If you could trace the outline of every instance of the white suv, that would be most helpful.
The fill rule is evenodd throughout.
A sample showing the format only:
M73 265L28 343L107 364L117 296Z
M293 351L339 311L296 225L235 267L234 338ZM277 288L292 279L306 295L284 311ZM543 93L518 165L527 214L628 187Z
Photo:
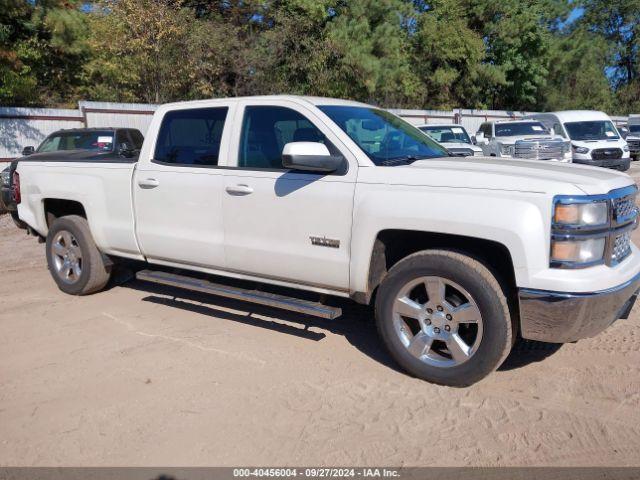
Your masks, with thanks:
M534 120L510 120L508 121L492 121L483 123L476 134L476 142L486 156L529 159L538 160L552 160L564 162L571 162L571 144L547 129L541 122Z

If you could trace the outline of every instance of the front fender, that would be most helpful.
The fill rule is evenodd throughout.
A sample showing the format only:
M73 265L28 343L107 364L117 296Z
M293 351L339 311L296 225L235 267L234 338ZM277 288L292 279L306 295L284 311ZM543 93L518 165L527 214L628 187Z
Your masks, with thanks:
M532 272L548 267L551 198L545 194L539 193L487 190L481 189L372 184L358 184L355 197L353 230L351 250L354 254L351 261L350 282L352 292L367 292L370 257L374 243L380 231L392 229L448 234L488 240L501 244L507 248L511 255L517 285L527 285Z

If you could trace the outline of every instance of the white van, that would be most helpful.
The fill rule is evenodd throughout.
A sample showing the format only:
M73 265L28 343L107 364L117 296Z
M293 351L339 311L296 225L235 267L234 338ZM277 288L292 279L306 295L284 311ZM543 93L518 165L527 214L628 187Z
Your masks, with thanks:
M529 115L525 118L538 120L555 133L571 141L573 156L573 162L625 171L629 169L630 163L630 156L628 144L621 136L614 124L606 113L597 111L562 111L558 112L542 113Z

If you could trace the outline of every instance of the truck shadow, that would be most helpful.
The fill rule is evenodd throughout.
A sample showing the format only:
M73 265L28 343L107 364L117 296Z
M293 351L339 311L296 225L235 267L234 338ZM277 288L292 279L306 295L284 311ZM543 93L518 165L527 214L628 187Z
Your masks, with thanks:
M327 303L342 308L344 314L336 320L326 320L298 313L177 288L149 283L137 280L129 280L123 286L149 294L142 301L209 316L218 319L235 322L294 336L316 342L323 340L328 333L342 336L354 347L367 356L393 370L404 373L387 352L379 340L376 329L372 307L360 305L350 301L331 297ZM498 370L509 371L524 367L530 364L542 361L559 350L563 345L518 339L511 352ZM273 292L286 294L291 292L286 289L273 288Z
M563 344L542 342L518 338L509 355L498 369L500 371L507 371L517 369L533 363L541 362L555 353L561 348Z
M371 307L359 305L352 302L333 298L328 302L343 309L343 316L334 320L327 320L293 312L177 288L147 283L137 280L131 280L123 286L151 294L141 299L143 301L222 319L294 336L316 342L325 339L328 333L343 336L353 346L372 359L396 371L401 371L379 342L373 317L373 311Z

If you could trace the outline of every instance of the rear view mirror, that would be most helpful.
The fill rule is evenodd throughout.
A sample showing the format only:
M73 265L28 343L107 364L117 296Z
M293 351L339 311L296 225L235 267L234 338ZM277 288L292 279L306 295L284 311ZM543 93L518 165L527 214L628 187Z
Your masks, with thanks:
M332 172L338 170L344 163L344 158L340 156L332 156L325 144L314 142L292 142L286 144L283 149L282 156L282 163L285 168L296 170L323 172Z
M363 130L372 131L380 130L380 129L384 128L384 124L382 121L378 121L374 119L366 119L362 121L361 126Z
M27 156L32 154L35 153L35 147L31 146L27 146L22 150L22 154L23 156Z

